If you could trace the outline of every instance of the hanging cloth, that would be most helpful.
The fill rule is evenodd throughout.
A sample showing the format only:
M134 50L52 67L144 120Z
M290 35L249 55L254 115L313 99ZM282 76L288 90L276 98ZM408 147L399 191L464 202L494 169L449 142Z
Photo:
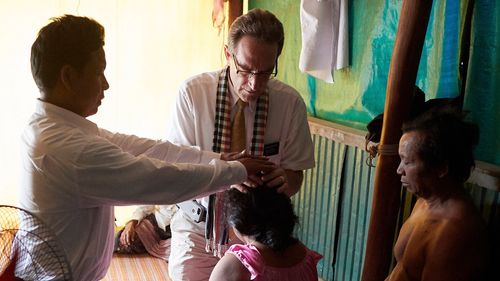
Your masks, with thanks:
M216 106L216 112L214 130L213 146L212 151L219 153L226 153L231 151L231 115L230 96L228 92L229 66L220 73L217 89ZM223 204L224 192L218 192L218 193L210 195L209 200L207 213L205 234L206 242L206 251L211 252L216 256L221 257L227 248L228 236L227 226L223 211ZM269 97L268 90L258 98L256 108L250 154L257 156L262 156L264 148L264 136L267 120Z
M300 55L299 68L302 71L312 76L330 83L334 83L333 71L339 69L349 66L348 17L348 0L301 0L300 12L302 39L302 47Z
M225 18L224 9L224 2L228 1L226 0L214 0L213 3L212 16L212 20L213 26L217 28L220 34L220 32L224 27Z

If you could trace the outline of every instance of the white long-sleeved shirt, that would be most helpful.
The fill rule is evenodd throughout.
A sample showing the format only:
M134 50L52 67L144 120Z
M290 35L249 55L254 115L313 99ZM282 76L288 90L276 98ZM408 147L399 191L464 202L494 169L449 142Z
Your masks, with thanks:
M178 207L175 205L141 205L136 208L132 214L130 219L140 221L150 214L154 215L159 228L165 230L166 226L170 225L171 220L176 211Z
M99 280L104 277L111 259L113 247L113 205L142 204L171 204L196 197L207 195L225 188L229 185L240 182L247 177L245 168L240 162L226 162L216 159L220 156L211 152L204 152L192 147L180 147L167 142L161 142L129 135L115 134L99 128L92 122L70 111L38 100L36 110L22 136L22 184L20 190L20 206L38 215L55 233L68 257L73 273L74 280ZM210 161L210 165L186 164L171 164L175 162L206 163Z
M295 89L276 79L272 79L268 81L269 107L264 138L264 150L270 145L275 145L274 151L267 156L271 162L284 169L301 171L315 166L313 146L308 124L306 107L302 98ZM170 119L169 131L166 138L174 143L185 145L194 145L206 150L211 150L213 145L217 85L220 72L221 70L199 74L188 79L180 86L174 111ZM247 151L250 151L251 142L253 135L256 101L252 101L245 109L246 137ZM233 109L230 113L234 114L238 96L229 84L229 93L232 97L231 102ZM208 196L197 200L208 207Z

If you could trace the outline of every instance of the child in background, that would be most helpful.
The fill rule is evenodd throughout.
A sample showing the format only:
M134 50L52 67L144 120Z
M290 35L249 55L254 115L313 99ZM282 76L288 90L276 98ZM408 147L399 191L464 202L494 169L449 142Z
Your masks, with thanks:
M290 198L283 194L278 193L275 189L263 186L250 189L244 193L234 189L227 191L225 197L225 213L228 224L233 230L235 234L244 244L235 244L231 246L215 267L209 280L254 280L261 281L266 280L299 281L318 280L317 262L323 257L318 253L309 249L299 241L291 236L298 218L294 213Z

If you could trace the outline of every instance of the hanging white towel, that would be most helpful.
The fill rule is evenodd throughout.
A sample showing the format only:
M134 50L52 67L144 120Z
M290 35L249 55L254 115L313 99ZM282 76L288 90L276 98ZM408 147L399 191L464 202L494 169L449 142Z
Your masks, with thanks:
M348 0L301 0L300 14L302 37L302 46L299 64L299 69L304 72L330 83L334 82L333 70L348 67L349 61L348 22Z

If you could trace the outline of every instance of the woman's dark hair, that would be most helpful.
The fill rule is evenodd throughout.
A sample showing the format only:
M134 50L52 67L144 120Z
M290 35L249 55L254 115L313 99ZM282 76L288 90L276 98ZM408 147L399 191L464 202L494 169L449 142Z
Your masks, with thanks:
M447 163L449 175L459 181L464 182L469 178L471 170L475 165L473 151L479 140L479 129L477 125L470 122L464 121L465 114L452 107L438 107L427 111L403 125L403 133L414 131L422 133L423 137L422 141L418 144L418 155L423 160L427 167L432 168L438 167L440 164Z
M65 65L70 65L79 71L83 69L91 54L96 51L104 45L104 27L91 18L69 15L64 16L51 19L51 23L45 26L39 31L38 36L32 46L31 51L31 69L33 77L40 91L45 93L54 87L61 68Z
M226 192L225 201L225 206L226 218L229 225L237 229L240 233L251 237L257 241L269 247L275 251L282 251L298 241L291 236L298 219L294 213L293 206L289 197L281 193L277 193L276 189L264 186L260 186L255 188L250 188L245 194L236 189L232 189Z

